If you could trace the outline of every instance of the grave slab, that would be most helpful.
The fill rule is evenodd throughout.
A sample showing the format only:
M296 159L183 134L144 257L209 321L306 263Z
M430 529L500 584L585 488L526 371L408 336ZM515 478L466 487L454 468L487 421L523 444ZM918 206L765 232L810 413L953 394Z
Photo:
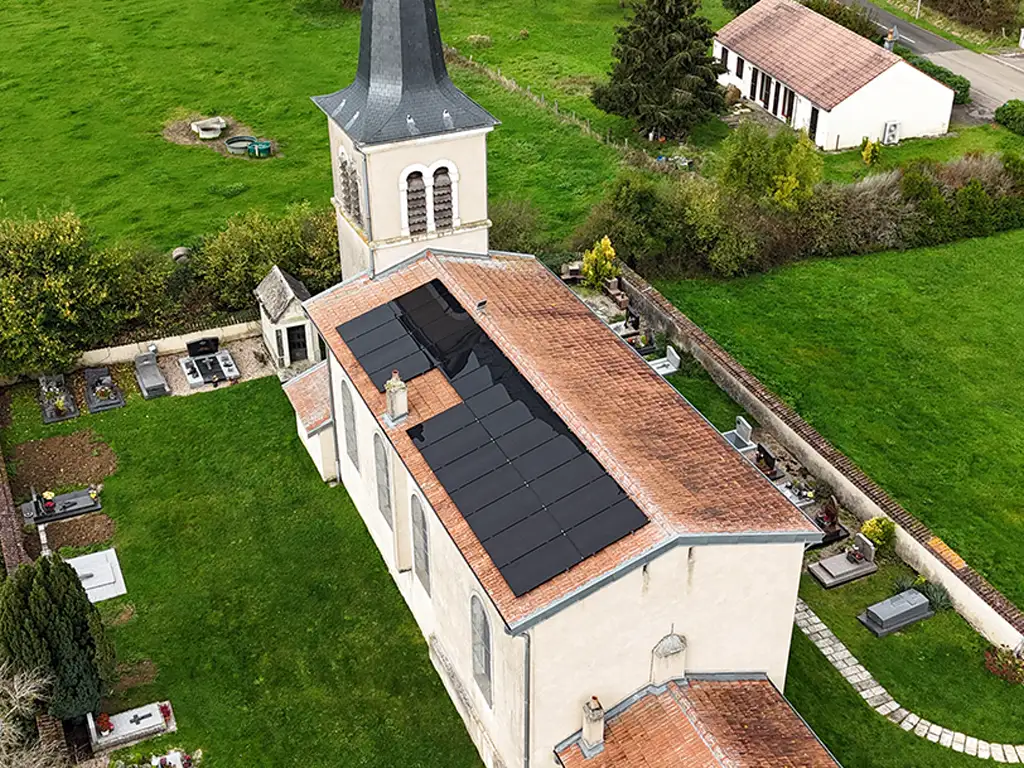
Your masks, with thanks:
M114 730L102 735L98 733L92 713L88 713L86 719L94 754L106 752L110 750L135 744L155 736L177 731L176 722L170 702L157 702L109 716ZM161 706L166 706L170 716L166 721L161 711Z
M827 589L837 587L876 572L878 568L874 561L875 547L866 537L858 533L855 538L854 546L851 550L822 560L809 566L808 570L815 579ZM862 559L858 560L852 559L851 552L858 553Z
M115 550L111 549L70 559L67 561L77 573L90 601L96 603L126 594L127 589Z
M878 637L884 637L917 622L935 615L926 599L918 590L910 589L886 600L875 604L858 616L858 620Z

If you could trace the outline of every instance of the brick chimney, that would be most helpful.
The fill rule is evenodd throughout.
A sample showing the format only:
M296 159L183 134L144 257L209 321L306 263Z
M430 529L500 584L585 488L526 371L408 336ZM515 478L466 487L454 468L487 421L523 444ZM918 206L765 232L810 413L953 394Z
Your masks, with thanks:
M398 424L408 416L408 398L407 385L400 377L398 369L392 371L391 378L385 383L386 399L386 416L391 425Z
M605 712L597 697L593 695L583 706L583 720L581 746L584 753L587 757L593 756L603 750L604 742Z

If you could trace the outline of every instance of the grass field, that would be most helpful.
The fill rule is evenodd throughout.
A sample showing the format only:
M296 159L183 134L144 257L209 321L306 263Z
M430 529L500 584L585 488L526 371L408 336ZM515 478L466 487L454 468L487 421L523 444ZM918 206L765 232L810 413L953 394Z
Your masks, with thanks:
M273 376L210 394L131 402L127 408L98 417L81 417L73 425L94 428L119 456L119 469L104 484L104 508L118 522L115 542L129 592L115 603L103 603L105 615L113 615L127 601L136 607L135 617L113 630L120 661L153 660L159 672L155 682L131 690L114 704L117 708L170 698L178 718L180 732L145 747L173 744L205 751L211 768L247 768L251 766L480 766L478 755L428 658L426 645L344 489L322 484L295 433L294 413ZM11 438L70 431L70 424L43 429L20 396Z
M723 282L696 280L658 284L667 297L704 328L913 513L935 531L1018 605L1024 605L1024 517L1019 509L1024 487L1019 468L1024 459L1024 438L1019 426L1024 417L1024 316L1018 311L1024 276L1019 254L1024 244L1024 231L933 248L795 265L769 274Z

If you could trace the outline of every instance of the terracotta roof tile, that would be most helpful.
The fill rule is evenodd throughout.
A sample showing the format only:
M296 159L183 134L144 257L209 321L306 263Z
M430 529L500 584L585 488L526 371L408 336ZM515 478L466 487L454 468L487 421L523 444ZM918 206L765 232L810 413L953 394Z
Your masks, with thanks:
M539 262L532 258L503 255L478 258L429 253L399 269L372 280L365 276L348 281L306 302L306 309L383 429L507 623L515 623L679 533L816 532L814 526L720 436L718 432ZM435 279L440 279L494 342L650 519L650 523L517 599L405 431L409 422L390 430L380 419L386 402L335 330L339 325ZM410 412L422 388L436 389L436 383L419 376L409 382ZM474 309L481 298L489 300L484 312Z
M633 703L618 711L614 707L606 722L604 750L589 759L585 757L576 738L556 753L564 768L840 768L838 764L768 679L736 681L689 680L669 683L662 690L652 689Z
M308 435L331 421L328 362L324 361L284 383L283 389Z
M901 61L899 57L846 28L792 0L762 0L720 29L715 38L727 48L825 110L830 110L882 73Z

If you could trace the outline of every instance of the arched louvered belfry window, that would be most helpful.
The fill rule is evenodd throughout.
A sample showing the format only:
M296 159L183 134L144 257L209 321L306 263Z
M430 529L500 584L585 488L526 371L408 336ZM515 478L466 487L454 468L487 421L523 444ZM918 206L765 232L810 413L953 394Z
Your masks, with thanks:
M413 235L423 234L427 232L428 225L427 216L427 197L425 180L421 171L415 171L408 174L407 181L406 197L409 233Z
M491 654L491 638L489 622L483 605L479 597L473 595L471 599L472 655L474 678L489 707L492 703Z
M359 179L355 164L351 162L343 148L339 153L340 204L343 210L358 226L363 227L360 202Z
M451 176L447 167L443 166L436 169L433 175L433 216L436 229L450 229L453 225L453 192Z
M352 397L348 386L346 382L341 382L341 391L343 415L343 421L347 454L358 471L359 465L357 442L355 414Z
M389 526L393 527L393 520L390 484L390 477L387 452L383 441L379 434L374 434L374 445L376 480L378 504L379 509Z
M411 501L411 512L413 551L413 561L414 571L423 588L429 596L430 592L429 549L427 523L422 504L418 496L413 495Z

